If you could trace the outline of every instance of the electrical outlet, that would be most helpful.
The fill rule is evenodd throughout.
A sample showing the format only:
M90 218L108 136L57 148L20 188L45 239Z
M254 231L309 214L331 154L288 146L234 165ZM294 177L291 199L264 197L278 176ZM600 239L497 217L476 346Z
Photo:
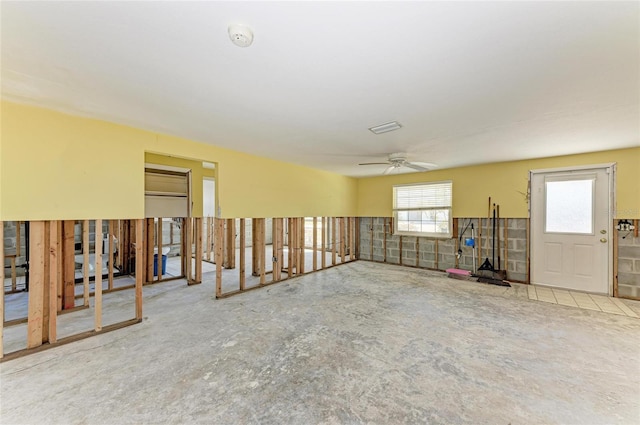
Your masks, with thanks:
M635 226L629 221L625 219L623 220L619 220L617 225L616 228L617 230L625 232L630 231L635 229Z

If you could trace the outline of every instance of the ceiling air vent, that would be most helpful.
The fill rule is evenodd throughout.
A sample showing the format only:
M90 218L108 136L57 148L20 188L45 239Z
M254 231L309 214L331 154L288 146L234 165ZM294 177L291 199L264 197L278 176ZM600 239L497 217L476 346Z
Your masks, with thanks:
M369 130L375 134L380 134L396 130L401 128L402 126L401 124L395 121L392 121L387 123L369 128Z

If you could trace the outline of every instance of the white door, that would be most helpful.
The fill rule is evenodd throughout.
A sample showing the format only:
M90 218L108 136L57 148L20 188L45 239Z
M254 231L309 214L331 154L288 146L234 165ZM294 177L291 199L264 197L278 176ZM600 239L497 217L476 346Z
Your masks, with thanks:
M549 286L595 293L610 294L609 262L610 254L610 236L612 219L610 212L613 172L613 167L603 167L556 171L532 171L531 176L531 283Z

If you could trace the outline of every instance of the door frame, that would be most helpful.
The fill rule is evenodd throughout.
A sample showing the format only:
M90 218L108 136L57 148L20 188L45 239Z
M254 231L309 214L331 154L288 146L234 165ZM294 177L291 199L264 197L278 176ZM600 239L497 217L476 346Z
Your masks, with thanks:
M562 172L577 172L603 169L607 172L608 178L608 187L609 195L607 201L607 230L608 238L610 242L607 247L607 278L608 296L614 296L614 272L613 268L614 262L613 256L615 239L614 241L613 223L616 213L616 181L617 167L615 162L610 163L587 165L565 167L542 169L534 169L529 171L529 195L530 193L528 212L530 224L530 228L533 228L532 223L532 195L533 193L532 182L534 174L548 174ZM534 264L535 257L533 250L533 241L536 236L532 230L528 243L530 255L530 264ZM530 270L529 282L532 281L531 265Z

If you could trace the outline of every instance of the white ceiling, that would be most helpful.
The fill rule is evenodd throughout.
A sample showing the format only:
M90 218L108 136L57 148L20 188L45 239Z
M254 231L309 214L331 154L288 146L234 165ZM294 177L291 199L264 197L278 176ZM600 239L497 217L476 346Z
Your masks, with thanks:
M383 161L390 152L408 152L410 160L436 163L442 168L473 164L586 152L640 145L640 2L147 2L1 2L1 56L2 98L165 133L353 176L380 174L386 166L357 166L359 162ZM254 45L241 49L230 42L226 28L234 22L250 26L254 32ZM401 122L403 129L375 136L367 128L393 120Z

